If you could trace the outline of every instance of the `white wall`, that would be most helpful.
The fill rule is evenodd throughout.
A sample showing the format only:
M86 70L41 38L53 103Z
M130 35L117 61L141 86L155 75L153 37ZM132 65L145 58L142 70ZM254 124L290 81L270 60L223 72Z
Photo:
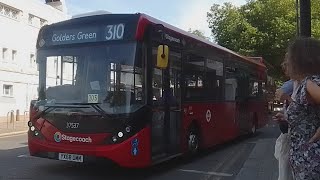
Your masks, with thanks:
M31 62L30 55L33 54L35 60L36 54L36 41L41 25L41 21L46 22L43 24L49 24L61 21L69 18L66 13L58 10L38 0L0 0L0 78L0 117L6 116L8 111L20 109L20 114L29 109L29 101L37 97L38 75L37 66L35 62ZM12 96L8 96L4 95L3 85L12 85ZM13 13L18 12L18 18L12 18L13 16L1 13L8 9L10 9ZM7 58L3 60L3 48L7 48ZM16 51L16 58L12 61L12 50ZM29 19L29 15L33 16L31 25ZM3 11L2 7L6 7Z

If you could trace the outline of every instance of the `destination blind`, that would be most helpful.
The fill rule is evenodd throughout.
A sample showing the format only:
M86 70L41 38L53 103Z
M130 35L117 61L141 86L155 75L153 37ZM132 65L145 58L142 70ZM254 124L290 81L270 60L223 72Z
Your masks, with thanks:
M52 33L48 34L45 39L44 38L45 43L41 42L42 43L38 42L41 48L44 44L48 46L49 45L54 45L73 44L80 43L95 42L106 41L119 40L123 40L125 37L125 24L121 23L120 24L108 25L101 27L80 28L76 29L71 29L52 31Z

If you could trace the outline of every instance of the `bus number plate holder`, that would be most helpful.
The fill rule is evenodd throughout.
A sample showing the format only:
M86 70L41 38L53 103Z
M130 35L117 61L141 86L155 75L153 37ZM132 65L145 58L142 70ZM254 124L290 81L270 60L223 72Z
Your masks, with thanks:
M82 163L83 161L83 155L72 154L64 153L59 153L59 160L65 161L69 161Z

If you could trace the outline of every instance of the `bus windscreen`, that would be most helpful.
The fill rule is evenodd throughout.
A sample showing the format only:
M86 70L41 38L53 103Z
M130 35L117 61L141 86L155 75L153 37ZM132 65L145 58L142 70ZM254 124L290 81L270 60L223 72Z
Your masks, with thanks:
M108 113L129 113L135 111L144 105L145 101L143 94L143 77L142 64L140 58L136 58L136 43L120 43L87 47L65 48L50 50L38 50L39 69L39 73L43 75L40 81L40 99L45 100L51 103L61 103L65 104L72 103L91 103L100 104L101 108Z

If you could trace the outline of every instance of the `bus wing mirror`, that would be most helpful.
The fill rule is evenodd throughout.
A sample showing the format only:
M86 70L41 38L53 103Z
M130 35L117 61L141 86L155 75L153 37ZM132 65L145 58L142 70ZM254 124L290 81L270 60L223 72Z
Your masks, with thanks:
M168 64L169 49L167 45L160 45L158 46L157 57L157 62L156 67L162 69L163 69L167 68Z

